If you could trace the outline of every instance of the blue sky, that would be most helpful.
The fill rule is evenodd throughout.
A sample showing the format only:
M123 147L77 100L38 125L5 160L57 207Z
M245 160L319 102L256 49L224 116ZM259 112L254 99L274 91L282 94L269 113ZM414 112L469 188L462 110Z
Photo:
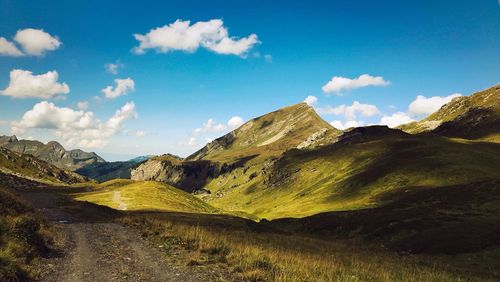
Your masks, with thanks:
M244 121L281 107L301 102L308 96L317 97L313 105L322 116L337 127L385 123L393 125L406 120L417 120L458 94L467 95L500 82L500 4L496 0L462 1L331 1L183 1L84 1L16 1L0 0L0 35L4 40L4 52L0 46L0 134L12 134L44 141L57 140L67 147L96 151L109 160L120 160L143 154L174 153L185 156ZM174 38L167 33L154 36L148 33L155 28L176 29L170 25L177 21L190 21L189 28L198 23L209 27L221 23L217 30L219 38L209 38L189 45L184 37ZM29 80L52 71L57 71L57 81L50 76L44 77L54 84L40 93L32 89L10 87L12 70L22 70L19 75ZM139 55L133 49L141 44L134 34L146 36L150 46ZM115 78L133 80L133 87L123 85L125 94L117 92ZM101 90L110 85L117 97L107 98ZM106 70L105 64L120 65L115 75ZM327 93L322 89L334 77L344 78L333 81ZM5 43L17 50L8 52Z

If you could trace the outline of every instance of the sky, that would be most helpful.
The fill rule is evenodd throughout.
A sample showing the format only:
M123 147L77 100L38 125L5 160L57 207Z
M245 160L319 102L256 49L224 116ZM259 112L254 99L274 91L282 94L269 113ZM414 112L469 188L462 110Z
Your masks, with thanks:
M423 118L453 98L490 87L500 82L500 4L499 0L452 1L119 1L74 1L0 0L0 135L16 134L20 138L59 142L69 149L78 148L96 152L109 161L124 160L141 155L171 153L186 156L252 118L286 106L306 101L328 122L338 128L376 124L394 126Z

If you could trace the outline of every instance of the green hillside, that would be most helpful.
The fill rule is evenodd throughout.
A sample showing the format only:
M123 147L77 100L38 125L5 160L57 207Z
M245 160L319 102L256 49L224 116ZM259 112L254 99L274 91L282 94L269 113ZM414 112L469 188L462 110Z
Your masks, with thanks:
M113 180L96 185L91 192L80 193L74 195L75 199L82 201L86 201L120 210L147 210L188 212L199 213L215 213L219 210L189 194L167 184L151 181L136 182L129 180Z
M266 157L278 155L289 149L297 147L301 148L303 147L318 146L332 141L340 132L318 116L314 109L305 103L300 103L264 115L253 119L244 124L240 127L222 137L215 140L200 150L185 159L188 160L199 160L201 159L222 162L229 162L252 156Z
M327 211L350 210L371 207L383 204L381 197L386 193L402 190L411 190L423 187L438 187L491 179L500 179L500 144L450 139L433 135L411 136L394 136L378 137L348 144L342 142L311 150L297 150L288 152L281 158L263 165L238 169L231 173L213 180L206 186L213 193L202 197L215 207L223 207L228 210L239 210L265 218L294 217L301 217Z
M456 98L431 115L421 121L411 123L400 126L399 128L409 133L433 132L442 135L452 137L457 137L469 139L478 139L490 141L500 141L500 84L476 93L470 96L464 96Z

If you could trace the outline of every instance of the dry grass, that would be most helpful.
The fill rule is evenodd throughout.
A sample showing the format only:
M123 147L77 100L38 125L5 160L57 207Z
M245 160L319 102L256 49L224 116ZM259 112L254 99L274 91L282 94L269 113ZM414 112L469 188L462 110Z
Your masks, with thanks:
M29 267L32 262L50 251L49 247L52 243L52 232L37 213L23 201L10 192L6 191L4 187L0 187L0 281L22 281L37 275Z
M461 275L442 263L437 265L427 258L420 256L399 255L385 251L380 247L369 246L365 243L344 240L328 241L298 236L268 233L258 233L247 230L219 229L207 226L197 226L151 217L130 217L122 219L123 223L138 227L147 236L164 245L166 250L177 252L181 250L187 252L185 264L195 267L199 265L219 265L228 269L234 276L234 280L242 281L458 281L483 280L483 277L472 277L470 273Z

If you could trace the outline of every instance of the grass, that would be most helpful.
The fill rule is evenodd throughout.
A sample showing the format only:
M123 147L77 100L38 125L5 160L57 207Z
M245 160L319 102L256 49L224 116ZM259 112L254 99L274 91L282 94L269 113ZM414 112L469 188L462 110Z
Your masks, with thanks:
M302 217L328 211L352 210L372 207L385 204L379 200L383 194L402 189L419 189L415 187L437 187L474 182L486 179L498 179L500 167L500 145L495 143L471 142L460 139L453 140L447 138L429 135L430 136L413 136L405 138L387 138L351 145L333 145L309 151L293 151L286 154L269 168L263 170L266 163L251 165L241 168L212 180L207 186L213 193L202 197L215 207L223 207L227 210L235 211L239 210L263 218ZM255 172L259 176L250 178Z
M76 200L85 201L118 209L121 203L116 200L115 192L120 192L120 201L125 204L127 210L145 210L168 211L193 212L202 213L217 213L217 209L187 193L173 187L167 184L153 181L137 181L118 179L99 184L90 192L72 194Z
M148 216L130 216L122 219L122 223L140 228L144 236L153 240L155 245L161 244L167 252L186 252L182 263L195 267L202 265L212 265L230 272L233 277L228 280L245 281L446 281L495 280L499 274L494 268L494 258L500 255L498 250L473 256L437 257L400 255L386 251L382 248L359 241L341 240L328 241L295 235L255 232L246 229L228 228L218 228L207 225L195 225L172 221L150 215ZM483 270L490 271L478 273L478 268L474 263L483 263Z
M0 187L0 281L23 281L36 275L30 270L29 266L33 260L45 255L49 252L52 239L52 234L38 214L24 202L11 193Z

